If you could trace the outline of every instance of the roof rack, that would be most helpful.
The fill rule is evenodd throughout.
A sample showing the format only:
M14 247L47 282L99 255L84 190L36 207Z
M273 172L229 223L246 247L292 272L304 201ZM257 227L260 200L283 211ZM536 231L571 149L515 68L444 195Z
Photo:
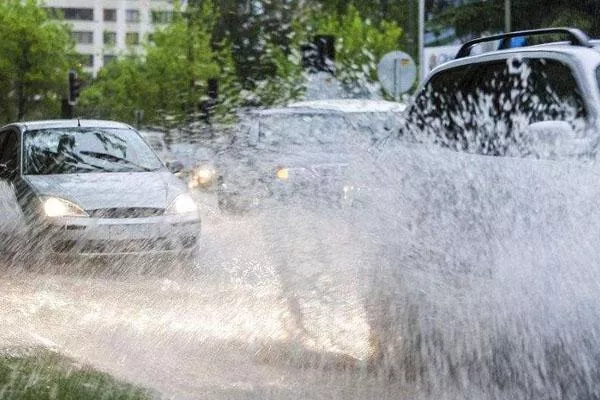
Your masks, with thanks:
M551 34L562 34L568 36L572 45L586 47L593 47L587 34L576 28L561 27L559 28L549 28L518 31L495 35L479 38L469 41L462 45L455 58L457 59L469 56L472 49L476 44L500 40L502 41L500 45L499 49L504 49L509 48L507 45L509 39L517 37L537 36Z

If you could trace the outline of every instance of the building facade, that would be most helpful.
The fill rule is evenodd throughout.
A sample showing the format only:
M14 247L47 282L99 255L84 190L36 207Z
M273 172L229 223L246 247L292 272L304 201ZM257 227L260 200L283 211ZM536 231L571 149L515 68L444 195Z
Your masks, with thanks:
M96 75L101 67L120 55L142 51L142 44L156 28L169 22L172 18L174 7L174 0L44 0L44 6L51 13L62 16L66 22L70 24L77 51L83 56L84 68ZM178 2L184 6L184 2Z

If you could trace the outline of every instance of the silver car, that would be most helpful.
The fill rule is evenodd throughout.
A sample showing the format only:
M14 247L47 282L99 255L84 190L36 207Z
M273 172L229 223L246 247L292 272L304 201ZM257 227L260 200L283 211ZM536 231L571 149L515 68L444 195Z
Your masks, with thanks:
M6 208L18 211L9 224L5 218L1 231L14 243L18 238L25 239L28 249L37 253L60 255L95 256L172 253L193 254L197 248L201 225L198 209L185 184L172 174L182 167L180 163L163 164L137 131L125 124L109 121L87 120L58 120L14 123L0 128L0 177L2 181L4 197L1 203Z
M362 100L338 99L294 103L284 107L255 110L243 115L239 126L233 134L231 143L219 156L217 193L219 207L226 212L243 212L255 208L270 208L277 205L298 202L320 206L343 206L359 202L359 189L347 174L351 159L358 157L366 150L383 141L399 128L404 104L380 100Z

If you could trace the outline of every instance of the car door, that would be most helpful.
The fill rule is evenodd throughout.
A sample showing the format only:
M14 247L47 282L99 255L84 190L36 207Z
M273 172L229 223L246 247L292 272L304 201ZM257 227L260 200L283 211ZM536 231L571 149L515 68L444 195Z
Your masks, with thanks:
M2 242L2 246L12 243L14 239L24 232L24 217L18 202L15 189L20 178L20 136L17 130L11 129L6 129L0 132L0 212L2 216L0 219L0 239Z

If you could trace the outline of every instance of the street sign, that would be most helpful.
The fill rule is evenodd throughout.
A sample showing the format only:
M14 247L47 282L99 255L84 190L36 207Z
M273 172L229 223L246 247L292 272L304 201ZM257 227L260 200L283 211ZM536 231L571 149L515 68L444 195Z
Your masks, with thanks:
M379 82L387 93L397 99L399 99L400 95L410 90L415 82L417 77L417 70L415 62L408 54L401 51L394 51L384 55L379 64L377 70Z

